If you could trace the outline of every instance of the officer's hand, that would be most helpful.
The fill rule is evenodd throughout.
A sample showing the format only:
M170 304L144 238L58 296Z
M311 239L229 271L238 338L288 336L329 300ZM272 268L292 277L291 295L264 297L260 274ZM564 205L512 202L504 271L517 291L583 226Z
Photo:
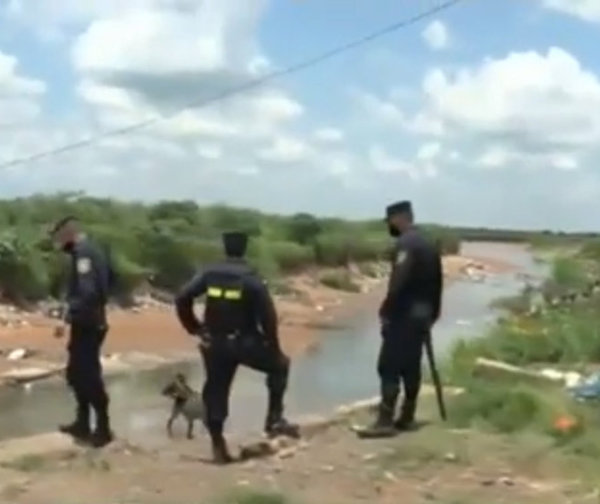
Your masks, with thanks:
M55 338L59 339L63 337L66 331L66 327L63 323L62 325L55 326L53 334Z

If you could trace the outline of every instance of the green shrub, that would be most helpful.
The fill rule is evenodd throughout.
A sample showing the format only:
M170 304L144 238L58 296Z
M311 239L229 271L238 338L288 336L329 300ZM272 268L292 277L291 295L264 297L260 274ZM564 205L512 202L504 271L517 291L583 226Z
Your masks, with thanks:
M286 273L296 272L304 269L315 262L314 252L313 247L303 246L293 242L275 241L268 244L268 249L280 271Z
M354 282L350 273L346 271L333 271L322 274L319 281L324 285L333 289L351 292L360 292L360 286Z
M552 270L552 280L561 287L574 288L581 288L586 284L587 280L584 267L581 262L569 257L558 257L553 261Z
M323 219L307 214L298 214L292 217L263 214L257 211L217 205L203 208L191 201L165 201L152 205L89 197L79 193L64 193L52 196L37 196L0 201L0 290L7 299L21 303L40 300L48 296L58 296L64 288L68 259L61 252L54 250L46 234L49 225L68 214L77 215L91 238L111 252L120 280L119 293L126 297L150 278L154 287L174 292L202 266L223 259L223 253L220 235L224 230L243 230L251 235L248 259L265 277L272 279L283 273L295 272L314 264L334 267L378 261L384 259L392 241L380 219L360 222L329 218ZM435 226L433 232L439 235L446 251L454 250L456 235L445 228Z

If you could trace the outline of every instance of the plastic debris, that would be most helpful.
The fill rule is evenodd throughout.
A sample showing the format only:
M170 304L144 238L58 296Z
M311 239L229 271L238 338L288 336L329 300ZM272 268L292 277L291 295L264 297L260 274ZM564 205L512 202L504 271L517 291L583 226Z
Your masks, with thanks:
M579 400L596 400L600 399L600 372L599 372L586 377L588 378L583 379L581 383L569 389L570 394L575 398Z

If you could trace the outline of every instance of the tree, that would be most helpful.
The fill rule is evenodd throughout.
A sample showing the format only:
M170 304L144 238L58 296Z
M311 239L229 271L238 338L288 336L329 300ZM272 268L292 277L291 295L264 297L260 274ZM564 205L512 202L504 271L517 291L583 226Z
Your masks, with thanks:
M288 239L300 244L305 245L313 243L322 230L321 224L317 218L310 214L306 213L299 213L293 216L292 216L288 225Z

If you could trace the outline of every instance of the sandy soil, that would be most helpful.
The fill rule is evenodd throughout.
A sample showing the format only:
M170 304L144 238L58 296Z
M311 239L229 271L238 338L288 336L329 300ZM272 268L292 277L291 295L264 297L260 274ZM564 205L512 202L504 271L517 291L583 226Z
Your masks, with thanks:
M357 269L352 269L353 280L361 287L361 293L350 293L324 287L318 280L321 272L308 273L288 278L285 283L295 291L294 295L278 296L276 300L280 321L280 336L284 350L292 356L305 352L317 344L318 329L333 325L345 313L357 310L374 309L382 296L385 276L378 278L366 277ZM145 352L164 355L177 354L188 351L195 351L195 343L180 327L170 306L151 306L139 312L118 310L112 311L109 318L110 330L104 349L105 353ZM25 325L18 327L0 327L0 352L4 352L4 358L0 357L0 372L17 367L31 366L31 360L8 361L6 357L10 351L16 348L25 348L36 354L34 358L49 361L59 361L64 359L64 341L53 338L52 333L57 321L37 315L18 314L19 320L26 320ZM451 280L467 274L497 273L508 271L513 267L509 264L459 256L444 257L444 268L447 279Z
M348 427L350 423L325 430L274 456L225 467L216 467L207 462L208 448L205 438L193 441L177 439L161 450L150 450L118 442L101 452L85 451L62 458L23 457L5 465L0 486L0 500L17 504L72 504L84 502L88 504L122 503L139 504L189 503L256 504L318 503L322 504L397 503L493 503L545 504L597 502L598 496L582 465L573 467L573 461L548 452L547 440L526 434L511 438L471 431L452 430L439 424L429 401L422 403L422 417L432 421L420 431L385 440L358 440ZM350 421L367 421L365 414ZM277 493L285 495L285 499L276 498Z

